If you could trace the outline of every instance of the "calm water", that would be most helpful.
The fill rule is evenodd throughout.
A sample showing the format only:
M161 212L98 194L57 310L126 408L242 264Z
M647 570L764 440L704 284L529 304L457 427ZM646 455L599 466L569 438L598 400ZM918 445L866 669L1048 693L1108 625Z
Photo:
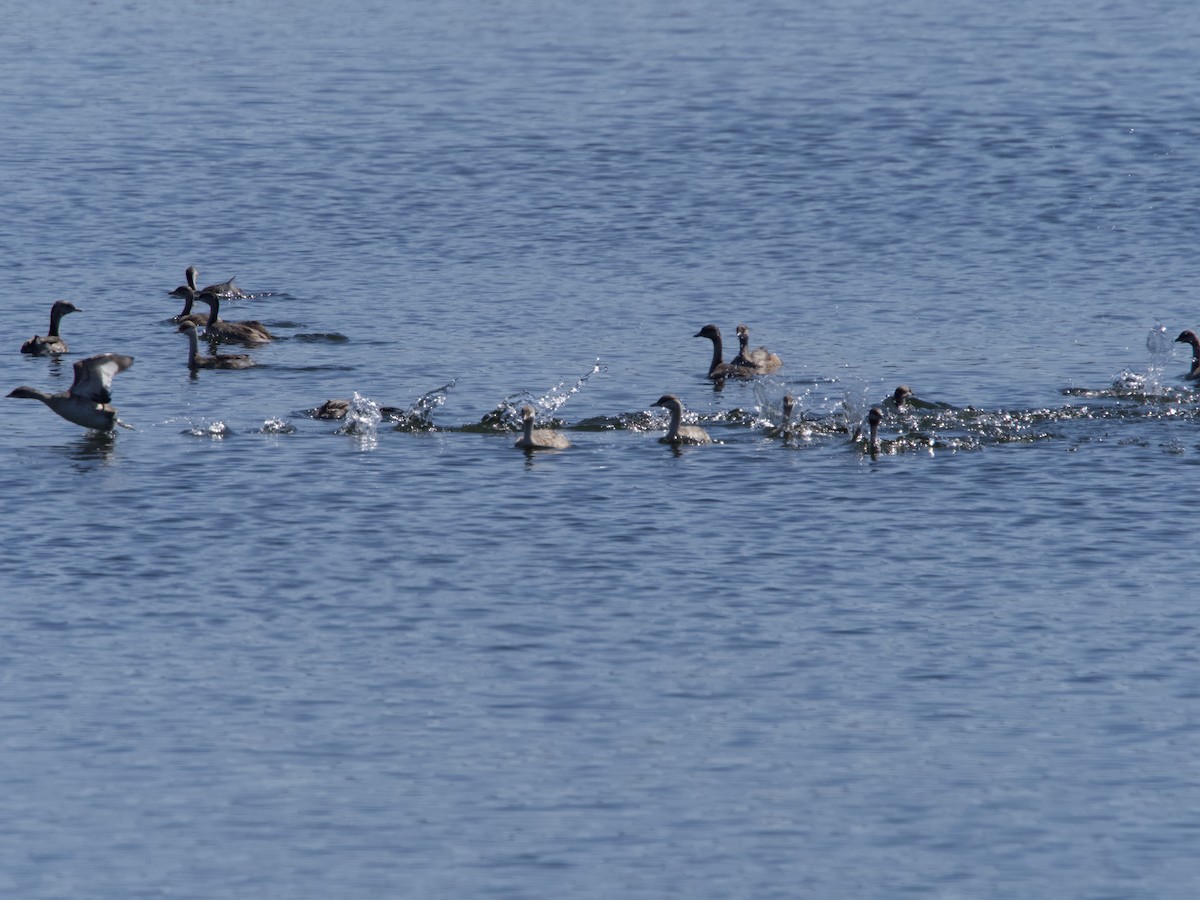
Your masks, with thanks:
M26 898L757 897L1195 897L1200 889L1200 637L1192 550L1200 421L1177 331L1198 326L1194 260L1200 191L1200 7L1176 0L1128 5L918 3L388 3L49 3L7 10L1 44L0 385L65 389L76 358L112 350L138 359L114 384L115 404L137 429L98 439L30 401L6 400L1 446L0 894ZM209 283L234 276L254 297L222 305L223 317L263 319L281 339L250 351L259 368L188 376L185 339L166 323L188 263ZM704 378L710 345L691 336L710 320L731 340L738 321L785 359L780 373L715 391ZM302 415L325 399L358 395L382 405L426 407L428 431L356 415L354 429ZM530 459L513 449L512 411L531 400L576 446ZM666 420L650 403L672 390L720 443L673 452L657 442ZM850 430L901 382L923 403L885 421L877 459L850 442ZM71 353L56 361L17 353L61 296L85 310L63 320ZM786 444L762 428L786 390L798 396L809 430Z

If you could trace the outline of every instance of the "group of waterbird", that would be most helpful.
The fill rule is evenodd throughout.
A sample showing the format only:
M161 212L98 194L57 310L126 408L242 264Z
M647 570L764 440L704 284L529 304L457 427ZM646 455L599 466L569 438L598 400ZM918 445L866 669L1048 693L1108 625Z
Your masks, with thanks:
M220 354L215 351L219 343L239 343L249 348L272 341L274 335L259 321L227 321L220 318L220 301L250 297L235 285L235 278L198 289L198 269L189 265L185 272L186 283L168 293L185 301L181 312L170 320L188 339L187 365L193 373L203 369L243 369L256 365L250 354ZM9 397L38 399L67 421L98 431L133 427L119 420L111 401L112 377L133 365L133 357L108 352L74 362L74 381L68 390L53 394L23 385L8 393ZM724 361L721 330L714 324L707 324L693 336L712 341L712 354L707 376L719 390L727 379L749 379L778 370L783 365L780 357L763 346L751 349L749 330L743 323L737 326L739 353L728 362ZM882 403L871 407L865 418L866 434L861 426L853 430L852 441L874 455L880 447L878 430L885 418L885 409L904 414L914 393L904 384ZM683 423L684 407L678 396L668 392L650 405L667 410L669 421L667 432L659 441L673 446L714 443L704 428ZM83 311L67 300L58 300L51 305L49 333L32 337L20 346L23 353L56 357L70 351L59 332L64 315ZM536 409L528 403L520 408L522 431L514 446L527 451L566 449L572 445L566 437L553 429L535 428ZM782 398L781 413L765 430L769 435L790 441L813 422L795 422L796 401L790 392ZM344 419L352 412L352 401L334 398L307 412L315 419ZM1200 336L1186 329L1174 341L1191 345L1194 357L1186 380L1200 380ZM405 412L391 406L376 409L380 417L401 418ZM213 355L202 355L199 350L200 327ZM207 315L192 312L196 300L209 306ZM852 429L843 421L839 429L848 434Z

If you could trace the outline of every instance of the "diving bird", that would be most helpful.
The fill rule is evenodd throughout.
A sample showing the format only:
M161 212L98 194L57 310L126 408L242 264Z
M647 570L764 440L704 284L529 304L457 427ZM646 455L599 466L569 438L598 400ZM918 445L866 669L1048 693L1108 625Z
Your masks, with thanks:
M679 398L672 394L664 394L651 405L666 408L670 414L670 422L667 434L658 440L662 443L674 445L687 444L708 444L713 442L709 435L700 427L691 425L681 425L683 407Z
M51 394L26 386L18 387L8 394L9 397L40 400L66 420L89 429L110 430L116 426L133 428L117 418L117 410L110 405L112 379L118 373L130 367L134 361L133 357L108 353L79 360L74 363L74 380L68 391Z
M68 346L59 335L59 329L61 320L66 314L83 311L69 301L59 300L53 303L50 314L50 324L48 334L44 336L33 336L22 344L20 352L36 355L44 355L64 353L68 352Z
M780 357L762 346L753 350L749 350L749 331L746 325L740 324L735 328L739 339L739 352L729 365L748 367L764 373L774 371L781 367L782 363Z
M721 334L719 328L714 324L706 324L694 337L705 337L712 341L713 353L707 376L710 380L721 381L729 377L746 378L751 377L756 374L756 370L751 366L737 365L723 362L723 347Z
M523 434L515 443L515 447L529 451L555 449L565 449L571 446L569 439L555 431L547 429L533 429L535 412L531 406L525 405L521 410L523 425Z

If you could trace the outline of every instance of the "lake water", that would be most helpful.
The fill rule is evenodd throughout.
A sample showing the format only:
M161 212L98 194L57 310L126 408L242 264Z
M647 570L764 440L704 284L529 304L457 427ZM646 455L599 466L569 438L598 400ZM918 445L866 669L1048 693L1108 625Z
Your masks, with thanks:
M97 437L27 400L5 399L0 446L0 748L0 895L27 898L743 897L1192 898L1200 891L1200 628L1192 551L1200 418L1179 330L1200 326L1194 260L1200 193L1200 7L1176 0L1131 4L900 2L604 3L62 3L9 8L0 42L2 387L67 388L74 360L107 351L137 358L114 382L114 403L135 430ZM263 320L279 339L250 350L256 369L189 373L169 294L192 263L204 285L234 276L251 297L222 304L222 318ZM715 389L705 377L710 345L692 335L710 321L732 342L739 321L785 361L779 372ZM530 457L513 448L517 409L528 401L575 446ZM75 301L61 359L19 354L58 297ZM716 445L664 447L663 392L675 392ZM904 383L920 402L885 417L878 454L851 439L867 410ZM764 429L786 391L797 396L805 430L786 442ZM359 395L349 426L303 415L327 399ZM414 410L419 428L375 419L369 402Z

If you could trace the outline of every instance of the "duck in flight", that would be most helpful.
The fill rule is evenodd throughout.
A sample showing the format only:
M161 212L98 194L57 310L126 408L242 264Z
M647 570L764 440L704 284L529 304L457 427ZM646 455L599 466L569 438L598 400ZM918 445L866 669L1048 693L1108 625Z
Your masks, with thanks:
M50 315L50 324L48 334L44 336L33 336L22 344L20 352L36 355L47 355L64 353L68 352L68 347L59 334L59 329L62 317L70 313L83 311L70 302L63 300L58 300L52 305Z
M110 430L117 426L128 428L133 427L117 419L117 409L111 406L111 387L113 376L131 366L134 361L132 357L110 353L90 357L74 362L74 381L67 391L52 394L26 386L18 387L8 394L9 397L40 400L60 416L73 423L93 430Z

